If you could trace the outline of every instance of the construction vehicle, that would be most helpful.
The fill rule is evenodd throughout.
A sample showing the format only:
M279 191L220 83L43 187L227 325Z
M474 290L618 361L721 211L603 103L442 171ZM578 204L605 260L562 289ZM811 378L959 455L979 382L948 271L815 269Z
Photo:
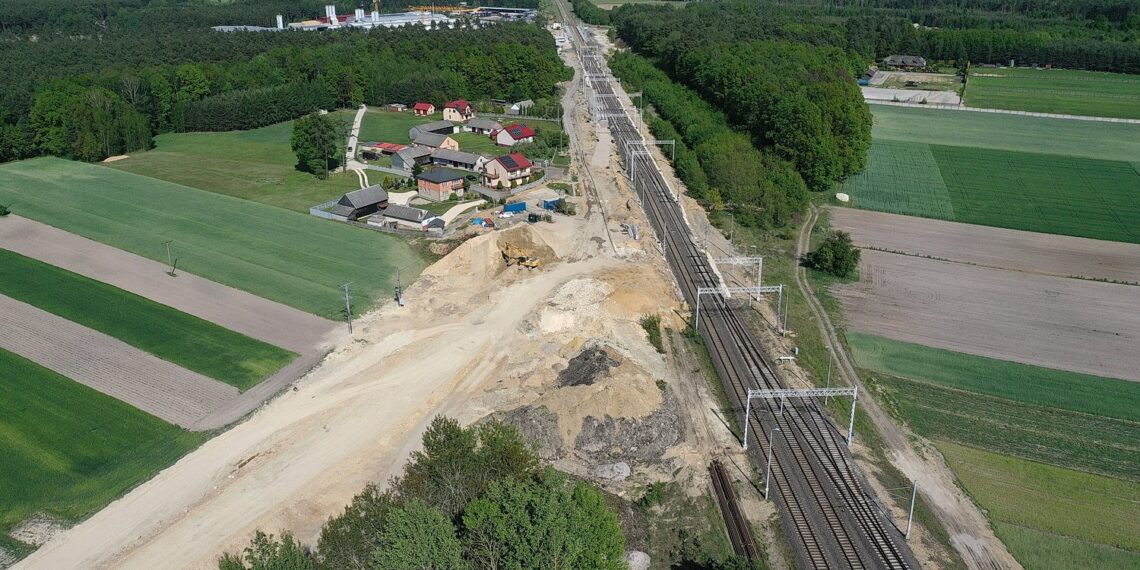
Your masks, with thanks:
M505 244L502 248L502 254L507 267L515 265L521 268L532 269L538 268L540 264L538 260L527 255L519 248L510 244Z

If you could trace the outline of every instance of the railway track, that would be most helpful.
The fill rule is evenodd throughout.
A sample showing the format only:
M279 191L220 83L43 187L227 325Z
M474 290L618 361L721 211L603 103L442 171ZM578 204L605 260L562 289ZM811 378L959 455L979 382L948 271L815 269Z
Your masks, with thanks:
M757 560L761 557L755 543L754 537L742 512L730 478L721 461L715 460L709 465L709 471L717 501L723 515L731 544L736 554L745 557L749 560Z
M885 510L870 493L839 434L816 400L805 399L779 408L770 399L753 405L751 417L743 418L748 389L785 387L779 374L728 296L718 294L701 296L700 332L734 409L748 424L757 444L749 447L762 473L767 465L759 450L772 451L771 478L775 501L800 567L809 568L918 568L917 562L899 532L884 514ZM720 280L708 255L697 244L674 194L648 151L642 137L617 97L598 47L577 24L564 0L555 0L579 53L588 84L597 97L601 119L607 124L647 216L656 233L666 259L686 300L695 307L697 288L719 286ZM731 534L743 532L736 523L729 522Z

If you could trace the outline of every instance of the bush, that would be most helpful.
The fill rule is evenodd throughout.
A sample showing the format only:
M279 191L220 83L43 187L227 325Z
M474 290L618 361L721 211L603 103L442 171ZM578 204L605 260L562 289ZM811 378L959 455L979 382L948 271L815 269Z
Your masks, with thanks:
M657 315L645 315L640 322L642 328L646 331L650 344L660 353L664 354L665 350L663 345L660 324L660 317Z
M10 207L7 205L0 205L0 217L8 216L11 212Z
M858 266L861 252L853 244L849 234L841 231L836 231L831 233L820 247L806 256L805 262L811 268L844 278L852 275Z
M564 199L561 199L556 203L555 210L557 213L571 216L576 215L576 205Z
M643 509L648 509L663 502L666 487L666 483L660 482L654 482L647 486L644 494L641 498L637 500L636 504Z

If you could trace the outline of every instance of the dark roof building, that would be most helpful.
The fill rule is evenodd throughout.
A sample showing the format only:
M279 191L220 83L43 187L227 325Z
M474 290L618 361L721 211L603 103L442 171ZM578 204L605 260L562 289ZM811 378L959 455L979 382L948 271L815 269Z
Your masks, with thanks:
M888 66L912 68L923 68L927 66L927 61L923 58L918 56L904 55L892 55L884 59L884 64Z
M414 140L419 134L428 133L442 134L446 135L455 133L456 129L455 125L448 121L440 120L413 127L409 130L409 138Z
M388 194L381 186L370 186L365 188L344 194L330 212L335 215L341 216L349 220L355 220L371 214L388 205Z
M433 169L419 175L418 179L439 184L464 179L464 174L455 172L444 168L431 168Z
M383 216L390 219L419 224L432 215L426 210L395 204L393 204L384 209Z
M449 139L448 135L426 132L420 132L413 140L413 144L415 145L434 148L442 148Z

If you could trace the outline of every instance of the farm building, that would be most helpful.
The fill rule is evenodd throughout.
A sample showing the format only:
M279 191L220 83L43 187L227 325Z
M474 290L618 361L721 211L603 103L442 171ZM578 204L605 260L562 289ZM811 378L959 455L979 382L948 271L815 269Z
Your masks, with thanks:
M431 152L431 148L419 146L414 146L403 149L392 156L392 167L407 172L412 172L415 164L423 165L430 162Z
M407 106L403 104L397 103L391 103L386 106L387 110L391 112L403 112L407 110Z
M432 133L424 133L420 132L413 140L413 145L422 147L426 147L434 149L445 149L459 151L459 143L447 135Z
M386 156L395 154L407 147L407 145L383 142L367 142L360 145L361 150L365 155L366 159L373 160L375 156ZM369 157L371 153L374 157Z
M482 170L482 184L491 188L509 188L522 185L532 175L532 164L525 156L517 152L498 157L486 164Z
M430 162L435 165L457 168L472 171L479 171L487 163L489 159L483 156L476 154L446 149L438 149L431 153Z
M534 106L534 101L527 99L529 100L520 101L512 104L507 110L507 115L516 116L521 116L526 114L528 110Z
M458 128L450 122L441 120L423 124L413 127L409 131L409 139L415 139L420 133L430 133L448 135L458 132Z
M884 59L883 63L887 66L899 68L924 68L928 65L926 61L923 57L906 55L892 55Z
M435 113L435 106L430 103L421 102L417 102L413 107L414 114L418 116L427 116Z
M475 117L475 111L468 101L464 100L457 100L446 103L444 107L443 116L445 120L456 122L465 122Z
M382 224L388 227L394 227L402 229L413 229L418 230L422 229L423 222L431 216L430 212L420 209L407 206L393 204L384 209L382 215Z
M531 128L523 124L517 123L513 123L497 131L493 131L490 135L493 140L500 146L513 146L517 144L533 142L535 133Z
M503 126L499 123L490 119L474 118L465 125L463 127L463 131L472 132L477 134L490 135L493 131L502 130Z
M347 193L340 198L337 203L329 212L335 215L341 216L349 220L355 220L373 214L379 210L388 206L388 194L381 186L370 186L362 189Z
M417 192L421 197L438 202L447 200L453 192L461 196L464 192L464 175L444 168L433 168L417 177Z

